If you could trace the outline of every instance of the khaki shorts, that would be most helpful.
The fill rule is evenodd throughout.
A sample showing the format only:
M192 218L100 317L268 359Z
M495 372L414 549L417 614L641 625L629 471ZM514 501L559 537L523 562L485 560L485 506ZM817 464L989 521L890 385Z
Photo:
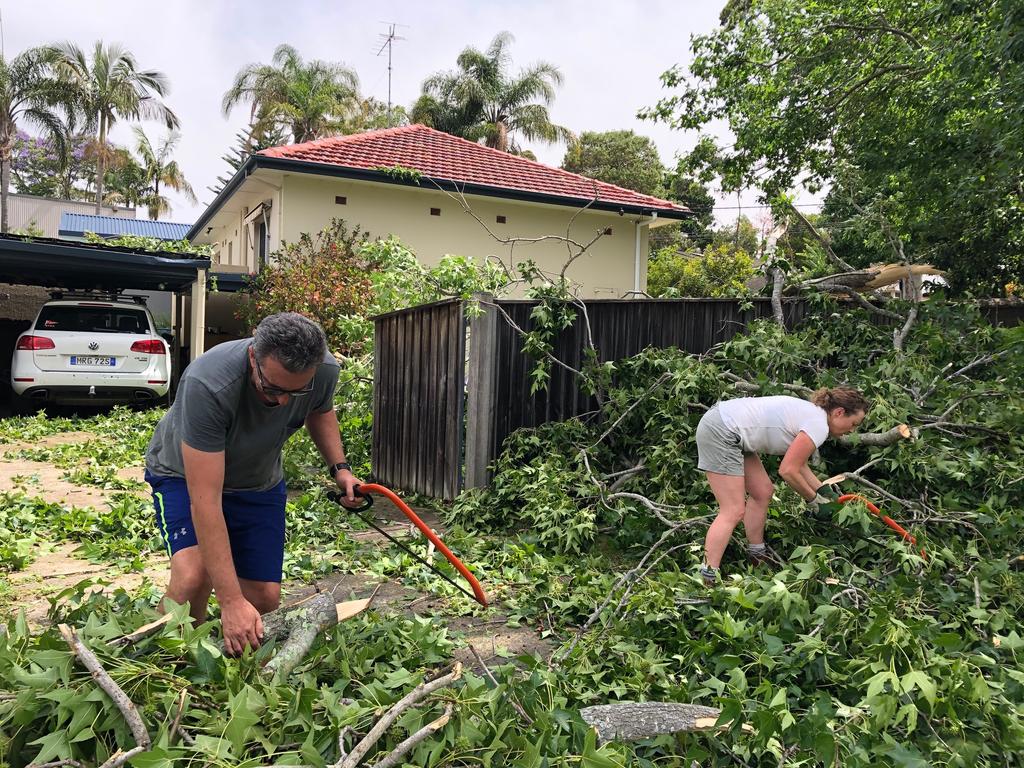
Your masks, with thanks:
M723 422L717 405L706 412L699 422L696 432L696 439L698 450L698 468L704 471L733 476L744 476L744 456L739 435L728 428Z

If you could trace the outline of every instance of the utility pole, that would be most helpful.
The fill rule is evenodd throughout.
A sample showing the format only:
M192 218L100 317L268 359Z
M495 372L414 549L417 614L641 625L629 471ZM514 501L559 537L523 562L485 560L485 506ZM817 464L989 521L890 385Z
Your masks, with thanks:
M401 26L394 23L382 22L388 24L388 32L379 34L378 37L382 42L381 48L377 51L377 56L381 55L385 49L387 49L388 59L388 85L387 116L387 126L392 128L392 52L394 43L406 39L396 34L396 26Z

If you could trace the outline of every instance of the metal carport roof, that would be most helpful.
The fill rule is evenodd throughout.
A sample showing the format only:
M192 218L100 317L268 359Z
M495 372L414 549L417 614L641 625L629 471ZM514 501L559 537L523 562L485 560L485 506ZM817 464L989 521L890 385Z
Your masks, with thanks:
M32 238L13 235L0 235L0 282L61 288L86 288L158 290L180 292L188 289L197 279L198 273L211 267L209 259L168 252L147 252L101 244L88 244L44 238Z

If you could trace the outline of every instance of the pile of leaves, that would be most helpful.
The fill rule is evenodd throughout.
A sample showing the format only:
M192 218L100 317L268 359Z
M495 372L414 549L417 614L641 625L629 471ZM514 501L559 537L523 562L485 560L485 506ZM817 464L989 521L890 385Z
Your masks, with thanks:
M1007 562L1024 551L1024 400L1016 383L1024 370L1024 329L992 328L967 306L926 304L903 352L893 349L891 329L823 301L816 315L794 334L766 321L701 358L669 350L654 350L613 364L603 406L596 414L513 434L505 444L490 490L463 495L448 515L449 522L482 532L508 531L546 551L585 559L558 596L540 586L533 617L550 612L563 626L591 628L557 654L570 677L588 670L605 695L719 703L731 728L726 758L697 743L680 752L704 764L790 760L797 764L876 765L999 765L1024 747L1023 677L1018 656L1024 648L1024 579ZM874 404L862 430L881 433L906 422L916 437L884 447L825 443L819 476L855 471L862 481L845 486L874 500L916 535L928 559L887 530L860 503L829 508L823 520L809 516L801 499L780 484L769 513L768 542L786 560L775 573L749 569L739 545L727 553L725 586L699 605L692 604L705 527L716 510L702 472L697 470L694 431L704 409L721 399L752 393L786 394L840 384L857 386ZM643 691L623 683L640 670L671 669L666 682ZM737 729L740 721L754 725L754 735L746 738ZM604 574L589 558L604 552ZM577 599L581 591L604 599L596 603Z
M893 350L891 329L824 302L803 328L789 334L766 322L699 358L666 349L595 367L603 403L596 414L511 435L489 491L465 494L448 512L448 544L472 567L493 598L487 618L536 629L550 650L510 659L486 678L478 666L456 685L407 713L378 744L368 762L378 759L452 703L452 720L406 756L407 765L735 765L954 766L1011 764L1024 747L1024 637L1024 575L1007 564L1024 550L1024 402L1016 385L1023 373L1022 330L992 328L966 307L928 302L901 352ZM482 610L392 547L362 547L347 535L352 526L318 492L301 451L290 444L289 483L308 490L291 502L286 579L306 580L338 569L394 580L449 600L422 616L402 617L371 610L325 633L308 658L285 680L269 679L259 670L273 646L234 661L220 655L216 619L193 628L180 612L156 634L121 648L110 642L154 618L159 589L96 596L85 583L68 593L50 618L72 624L140 709L155 745L131 764L157 767L191 759L207 765L327 765L339 759L339 732L364 734L376 716L422 680L443 672L463 640L443 626L452 617ZM780 485L770 510L769 543L785 560L775 569L752 569L737 545L726 555L723 586L708 592L695 575L714 502L696 465L693 432L704 408L721 398L737 396L736 380L764 395L847 382L863 389L875 404L862 430L879 433L906 422L917 436L885 447L825 443L819 475L852 470L875 487L853 485L916 534L928 558L893 535L858 503L830 510L831 518L813 519L796 496ZM126 725L52 628L34 632L14 618L0 640L0 765L72 759L91 766L134 743ZM639 700L696 703L721 708L720 728L713 732L659 736L631 744L598 745L578 714L586 705ZM22 508L11 537L24 538L49 512ZM22 419L25 431L45 426Z

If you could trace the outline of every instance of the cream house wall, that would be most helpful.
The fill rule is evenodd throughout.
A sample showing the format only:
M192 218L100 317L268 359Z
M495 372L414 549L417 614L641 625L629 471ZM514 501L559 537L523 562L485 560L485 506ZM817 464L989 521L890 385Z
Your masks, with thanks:
M398 185L319 177L301 174L286 174L282 181L279 201L272 210L278 227L272 231L271 248L278 248L280 237L293 243L303 234L319 232L334 216L360 226L374 236L396 235L426 265L434 265L446 254L452 253L480 260L493 255L507 263L531 259L545 272L558 273L569 256L565 243L557 240L511 246L499 242L450 195L435 189L415 189ZM585 297L619 297L634 289L637 271L637 215L587 211L577 215L572 208L477 196L466 196L469 206L494 234L503 237L537 238L547 235L565 236L571 221L570 237L579 242L589 242L599 230L611 228L611 234L602 237L568 269L568 277L583 286L582 292ZM641 290L646 286L647 256L647 226L640 226L639 269ZM431 215L431 208L439 209L439 215ZM498 216L506 217L504 223L498 223Z
M196 242L213 244L215 248L213 259L215 267L229 267L229 271L256 272L259 268L257 253L257 225L265 220L262 213L252 216L262 203L270 205L265 218L268 234L267 256L280 246L281 190L270 190L263 194L246 194L247 205L239 201L237 210L231 210L226 216L228 223L216 227L196 238Z

